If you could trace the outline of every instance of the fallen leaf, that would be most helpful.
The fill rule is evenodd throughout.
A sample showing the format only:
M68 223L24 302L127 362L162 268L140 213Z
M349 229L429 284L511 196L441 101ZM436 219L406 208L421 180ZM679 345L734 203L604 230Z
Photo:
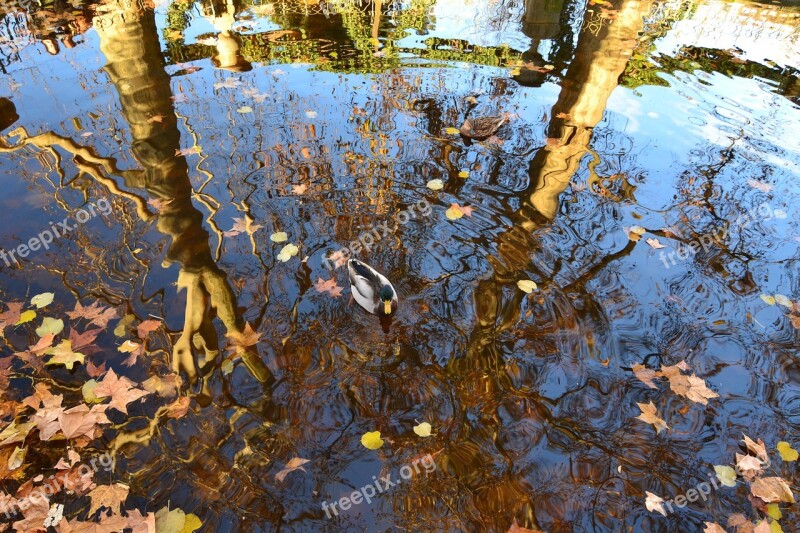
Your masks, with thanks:
M428 437L431 435L432 427L430 423L426 422L422 422L413 428L414 433L421 437Z
M449 135L459 135L461 131L457 128L453 127L448 127L446 128L445 129L445 133Z
M748 179L747 183L751 187L756 189L762 192L766 193L770 192L773 188L773 186L769 184L765 183L752 179Z
M687 370L690 368L683 362L672 366L662 366L661 370L663 375L668 378L671 390L676 393L687 398L691 401L707 405L707 399L719 397L719 395L708 388L703 380L695 375L688 376L681 373L680 370Z
M629 240L636 242L640 240L642 235L646 232L645 228L638 226L633 226L629 228L625 227L623 229L628 236Z
M21 447L17 446L13 451L9 457L7 463L8 470L15 470L19 468L23 465L24 461L27 451L27 447Z
M334 268L338 268L344 265L348 262L348 258L342 250L338 250L326 258L334 263Z
M167 406L165 412L168 417L173 418L181 418L186 415L189 409L191 402L190 398L187 396L181 396L175 401Z
M279 253L276 257L279 261L286 262L290 260L293 256L297 255L299 250L297 246L293 244L289 243L283 247Z
M234 223L232 228L229 230L222 233L226 236L232 237L243 233L252 234L259 229L263 227L262 225L254 224L250 224L249 227L246 218L237 218L233 218Z
M753 495L768 503L783 501L787 503L794 503L795 499L787 482L782 477L767 477L765 478L757 478L751 483L750 490Z
M429 181L428 181L426 185L429 189L436 191L441 190L443 187L443 181L440 179L433 179Z
M155 115L149 118L148 117L147 123L162 123L165 116L163 115Z
M776 447L783 461L790 462L796 461L800 455L797 450L793 449L789 443L784 441L779 441Z
M30 303L40 309L45 307L53 302L55 294L50 292L46 292L33 296Z
M524 292L529 294L538 288L537 284L533 281L528 279L524 279L522 280L518 280L517 283L518 288Z
M460 208L464 215L468 217L472 217L473 211L473 207L469 206L460 206Z
M237 112L243 114L251 113L254 110L249 106L242 106L238 108L237 107Z
M705 526L703 533L727 533L724 528L715 523L709 522L704 522Z
M4 329L10 324L14 324L19 321L23 304L22 302L12 302L5 304L9 307L7 310L0 314L0 337Z
M128 414L127 405L151 393L135 387L131 381L124 377L118 377L112 368L104 377L102 381L94 389L94 394L99 398L111 397L111 401L107 406L116 409L124 414Z
M665 246L661 244L659 240L656 238L648 238L647 240L646 238L646 243L655 249L660 249L665 247Z
M155 526L154 531L160 533L191 533L201 527L202 524L197 516L193 514L187 514L180 509L174 509L170 510L168 507L164 507L155 513Z
M317 113L316 111L308 110L309 109L305 110L305 115L309 118L315 118L317 117Z
M288 240L288 236L286 232L276 232L274 233L270 236L270 240L276 243L280 243L284 242Z
M747 455L736 453L736 467L738 471L743 477L749 481L762 474L764 465L761 460L751 455Z
M469 177L470 173L468 170L462 170L458 173L458 177L461 178L465 178L465 179Z
M512 524L507 532L508 533L543 533L538 530L533 530L519 526L519 525L515 517Z
M307 185L303 184L299 185L296 185L292 186L292 190L293 194L300 195L306 192L307 189Z
M729 466L723 465L714 465L714 469L717 477L720 482L724 485L728 487L735 487L737 475L735 470Z
M760 297L767 305L775 305L776 301L776 299L772 296L764 294L761 294Z
M455 220L459 219L463 217L464 213L460 206L454 203L446 210L446 217L450 220Z
M199 154L201 151L201 147L196 145L194 146L182 149L177 149L174 156L186 156L194 154Z
M121 505L128 496L130 489L128 486L121 483L116 483L112 485L99 485L87 494L91 499L91 503L89 513L90 517L98 510L103 507L107 507L112 510L112 514L119 514Z
M667 514L662 504L664 501L662 498L646 490L646 496L645 505L648 511L654 512L653 511L661 513L665 517Z
M127 326L133 322L136 317L132 314L128 314L119 321L113 332L117 337L121 337L126 335L127 330Z
M657 386L653 383L652 379L662 376L662 373L658 371L652 369L648 369L645 365L637 364L632 367L635 377L645 384L650 388L657 389Z
M137 327L137 336L141 339L146 339L148 335L152 332L157 330L161 326L161 321L153 319L149 319L140 323Z
M381 437L381 431L366 432L361 438L361 444L365 447L371 450L376 450L383 446L384 441Z
M49 365L63 364L68 370L72 370L75 363L84 363L85 358L85 354L79 352L73 351L71 341L69 340L62 340L60 344L48 350L47 353L53 356L51 359L44 364Z
M64 322L60 319L56 319L49 317L44 317L41 325L35 331L39 337L43 337L49 334L57 335L63 331L64 327Z
M253 330L249 323L245 323L244 329L241 333L237 332L232 332L227 335L231 342L232 348L237 349L234 351L242 351L242 350L255 345L260 341L262 334Z
M760 439L756 443L746 435L743 435L743 440L748 450L756 455L762 462L767 463L769 462L768 456L764 442Z
M21 313L18 321L13 325L17 326L31 321L36 317L36 312L33 310L28 310Z
M343 289L343 287L339 286L334 278L328 280L324 280L319 277L314 286L318 292L328 292L331 296L336 297L340 296Z
M783 306L788 308L791 309L793 308L793 304L791 300L787 297L785 295L779 294L775 294L774 297L776 303Z
M767 515L776 520L780 520L783 516L777 503L771 503L766 506L767 511Z
M657 416L656 408L652 401L647 404L639 403L637 405L641 411L640 415L636 417L646 423L653 424L658 434L665 429L669 428L665 421Z
M279 482L283 482L286 476L290 473L296 470L307 471L301 466L311 461L310 460L297 457L290 460L282 470L275 474L275 479Z

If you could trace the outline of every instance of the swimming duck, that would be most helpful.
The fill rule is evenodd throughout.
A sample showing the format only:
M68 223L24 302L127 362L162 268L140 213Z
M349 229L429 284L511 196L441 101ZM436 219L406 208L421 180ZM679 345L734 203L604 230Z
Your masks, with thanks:
M355 259L349 259L348 268L352 294L357 303L370 313L387 317L397 311L398 305L398 296L391 283L387 278L368 265Z
M500 116L491 116L476 118L467 118L462 125L459 130L462 136L472 139L480 140L485 139L493 135L508 119L508 114Z

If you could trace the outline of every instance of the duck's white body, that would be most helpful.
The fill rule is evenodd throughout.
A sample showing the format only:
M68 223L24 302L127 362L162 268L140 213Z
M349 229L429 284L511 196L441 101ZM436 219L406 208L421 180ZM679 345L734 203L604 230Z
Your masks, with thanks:
M351 259L348 263L349 276L353 298L358 304L370 313L384 316L393 314L398 308L399 300L392 284L386 277L368 265L355 259ZM382 291L387 298L381 298ZM387 297L390 290L391 300Z

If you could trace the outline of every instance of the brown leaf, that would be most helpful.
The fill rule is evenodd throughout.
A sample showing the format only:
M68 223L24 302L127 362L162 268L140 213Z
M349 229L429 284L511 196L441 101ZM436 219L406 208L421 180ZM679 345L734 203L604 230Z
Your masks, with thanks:
M680 370L688 370L689 368L684 361L676 365L670 366L662 366L662 374L667 377L670 383L670 388L676 393L687 398L692 401L706 405L709 398L715 398L719 395L708 388L703 380L694 375L688 376L681 373Z
M793 495L789 486L783 478L779 477L768 477L766 478L757 478L751 484L750 488L753 495L768 503L780 502L793 503L795 502Z
M538 530L534 530L526 528L519 526L516 518L514 517L512 524L509 529L507 533L543 533Z
M662 373L658 371L646 368L645 365L637 364L632 367L633 372L637 379L644 383L649 387L653 389L657 389L657 386L653 383L652 379L662 376Z
M297 457L290 460L282 470L275 474L275 479L279 482L283 482L286 476L291 472L297 470L301 470L306 473L306 470L301 466L311 461L310 460Z
M338 268L346 264L348 260L347 256L340 250L338 250L329 256L328 259L329 261L333 261L334 265L334 268Z
M130 489L128 486L121 483L116 483L112 485L100 485L93 489L88 495L91 499L91 504L88 516L92 516L96 511L102 507L107 507L111 509L114 514L120 514L120 507L127 497Z
M727 533L724 528L715 523L709 522L704 522L705 526L703 533Z
M658 434L665 429L670 428L663 420L657 416L655 405L651 401L648 404L636 403L642 412L637 418L649 424L653 424Z
M137 334L140 339L146 339L149 334L150 333L158 329L161 325L161 321L152 319L148 319L140 323L137 327Z
M307 185L303 184L299 185L296 185L292 186L292 190L293 194L300 195L301 195L306 192L307 188Z
M245 350L249 347L257 344L261 338L262 334L253 330L249 323L246 323L244 329L241 333L233 331L227 334L232 346L228 348L234 351Z
M314 286L318 292L327 292L333 297L340 297L343 287L339 286L334 278L327 280L323 280L322 278L318 278L318 279Z
M756 443L746 435L743 435L743 441L749 451L757 456L762 462L767 463L769 462L768 455L764 442L760 439Z
M137 400L144 396L150 394L150 392L135 388L133 383L125 377L118 377L112 368L94 389L94 394L99 398L111 397L112 400L108 406L127 414L127 404Z
M71 328L69 334L69 339L74 350L82 350L83 353L90 354L98 350L92 346L97 336L103 330L99 328L89 329L84 332L79 334L74 328Z
M753 456L736 453L736 467L743 477L749 481L763 473L763 464L761 460Z
M167 406L166 411L166 415L171 418L181 418L187 414L191 402L189 397L183 396L178 398L175 402Z
M7 302L8 309L4 312L0 314L0 337L5 329L8 325L16 324L19 321L23 305L23 302Z
M157 393L160 397L168 398L176 396L182 384L182 380L178 374L174 373L170 373L165 376L154 375L144 381L141 385L144 390L153 393Z
M664 509L662 504L664 501L662 498L648 491L646 491L645 505L648 511L654 512L652 511L658 512L664 516L666 516L666 512Z

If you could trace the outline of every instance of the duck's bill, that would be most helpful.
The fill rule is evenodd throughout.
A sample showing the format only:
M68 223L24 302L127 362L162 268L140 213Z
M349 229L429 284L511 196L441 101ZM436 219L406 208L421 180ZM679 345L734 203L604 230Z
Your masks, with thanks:
M392 302L390 301L384 301L384 313L387 315L391 314L392 310Z

